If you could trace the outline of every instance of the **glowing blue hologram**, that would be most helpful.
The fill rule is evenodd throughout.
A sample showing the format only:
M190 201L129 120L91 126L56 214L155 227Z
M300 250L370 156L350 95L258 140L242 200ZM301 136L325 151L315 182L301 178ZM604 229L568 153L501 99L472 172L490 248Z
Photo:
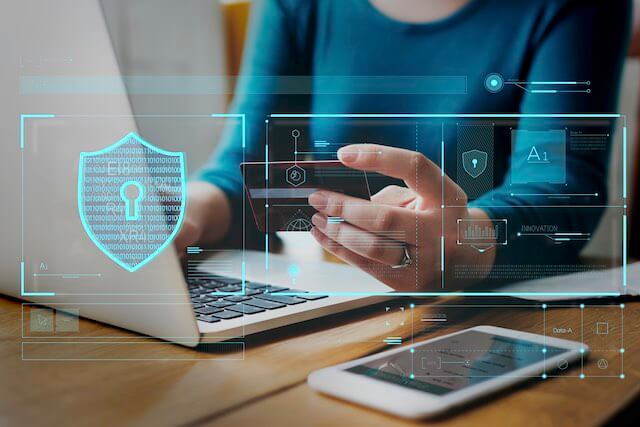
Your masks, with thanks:
M140 212L139 205L144 196L144 187L139 183L135 181L127 181L120 186L120 195L125 204L125 220L138 220L140 216ZM113 208L110 203L109 208Z
M182 223L186 204L186 170L184 153L159 149L132 132L110 146L98 151L80 153L78 176L78 206L81 222L89 237L100 250L117 264L130 272L136 271L150 261L169 245L177 233Z
M488 157L488 153L480 150L475 149L462 153L462 164L465 171L474 179L478 177L486 170Z
M565 129L555 130L525 130L520 129L512 131L511 184L545 183L556 184L564 184L566 180L566 133Z
M484 83L486 90L492 93L495 93L499 92L503 89L505 84L504 79L500 74L496 73L491 73L485 77Z
M288 266L288 275L293 278L297 277L299 275L300 271L300 269L298 265L296 264L292 264Z

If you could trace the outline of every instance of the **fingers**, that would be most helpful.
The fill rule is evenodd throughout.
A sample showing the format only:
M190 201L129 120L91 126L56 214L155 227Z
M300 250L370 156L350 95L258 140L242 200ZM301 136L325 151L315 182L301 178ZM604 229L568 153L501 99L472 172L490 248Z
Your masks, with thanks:
M393 270L389 267L359 255L343 246L337 245L328 237L316 228L314 227L311 232L312 235L319 244L334 255L348 263L362 269L377 279L383 282L387 282L388 276Z
M343 147L338 150L338 157L341 162L349 167L362 170L378 172L391 177L401 179L413 190L421 196L440 199L441 181L441 169L430 160L420 153L409 150L373 144L355 144Z
M196 242L198 237L198 228L194 222L186 218L179 231L176 235L174 241L174 245L179 256L181 257L185 257L185 252L186 248Z
M426 231L425 227L418 228L418 220L422 223L428 213L404 208L378 204L344 195L326 191L319 191L309 196L309 204L326 216L337 217L360 228L398 242L404 242L413 245L418 245Z
M394 269L387 265L372 260L362 256L340 245L336 244L329 238L315 227L310 231L315 240L325 249L346 262L356 267L361 269L378 280L389 285L398 291L411 291L417 289L416 271L412 268L402 269Z
M408 188L394 185L390 185L385 187L377 193L371 196L371 201L377 204L382 204L402 207L406 206L414 200L416 196L415 192Z
M326 216L318 213L312 217L312 222L314 226L331 240L330 245L336 247L341 246L363 257L391 266L399 264L404 255L404 249L405 245L394 239L360 229L348 223L343 223L329 224Z

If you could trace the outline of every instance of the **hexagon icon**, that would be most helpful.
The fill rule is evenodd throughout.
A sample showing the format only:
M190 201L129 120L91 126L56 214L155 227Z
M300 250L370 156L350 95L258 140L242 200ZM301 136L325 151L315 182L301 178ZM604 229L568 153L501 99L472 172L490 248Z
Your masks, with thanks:
M305 183L306 179L306 173L304 169L296 165L289 167L286 171L286 181L292 186L296 187Z

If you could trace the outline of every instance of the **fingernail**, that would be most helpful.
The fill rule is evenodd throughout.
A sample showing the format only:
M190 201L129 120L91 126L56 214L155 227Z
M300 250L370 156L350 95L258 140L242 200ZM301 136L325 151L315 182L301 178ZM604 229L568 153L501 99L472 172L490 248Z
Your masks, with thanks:
M318 210L322 210L322 209L326 208L328 200L327 196L324 193L320 192L315 192L310 195L308 201L309 199L309 204Z
M324 229L327 223L327 222L326 218L322 215L318 214L314 214L312 217L312 221L313 225L320 229Z
M338 159L344 163L351 163L355 161L358 157L358 153L357 149L353 146L346 146L340 148L337 153Z

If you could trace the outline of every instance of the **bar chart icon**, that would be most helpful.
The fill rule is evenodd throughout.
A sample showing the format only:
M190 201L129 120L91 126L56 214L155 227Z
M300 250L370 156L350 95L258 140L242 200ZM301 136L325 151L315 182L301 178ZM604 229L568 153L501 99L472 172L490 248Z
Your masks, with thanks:
M457 219L457 243L461 245L463 244L472 245L484 244L489 245L507 245L507 219L486 220L466 219Z
M469 224L463 231L465 241L466 240L491 239L495 239L498 234L498 225L493 224L481 226L477 224Z

